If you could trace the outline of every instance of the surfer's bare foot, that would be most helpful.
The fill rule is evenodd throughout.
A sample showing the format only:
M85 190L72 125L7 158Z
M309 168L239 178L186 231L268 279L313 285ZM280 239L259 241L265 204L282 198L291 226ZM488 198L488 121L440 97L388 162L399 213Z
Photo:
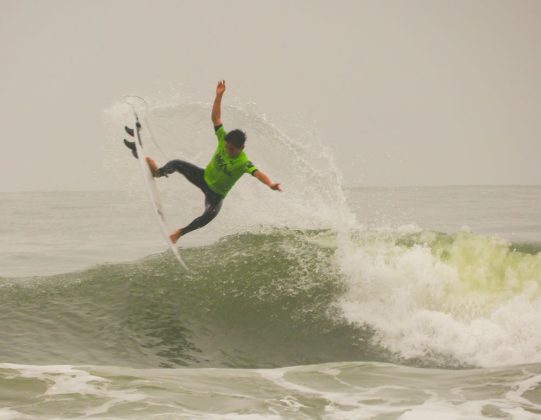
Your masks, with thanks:
M156 163L152 158L148 157L145 158L152 174L154 178L160 177L160 175L158 167Z
M172 243L176 243L181 236L182 235L181 230L182 229L178 229L171 234L169 236Z

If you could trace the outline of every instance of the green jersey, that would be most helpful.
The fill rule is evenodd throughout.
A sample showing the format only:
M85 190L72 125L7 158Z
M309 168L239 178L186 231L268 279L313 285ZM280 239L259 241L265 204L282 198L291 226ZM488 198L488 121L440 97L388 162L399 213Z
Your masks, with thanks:
M225 140L226 132L222 125L216 128L216 135L218 139L218 145L212 158L205 169L204 174L205 181L210 189L222 196L225 197L229 191L240 177L245 173L253 174L257 169L248 159L244 151L237 156L232 158L227 153L225 149Z

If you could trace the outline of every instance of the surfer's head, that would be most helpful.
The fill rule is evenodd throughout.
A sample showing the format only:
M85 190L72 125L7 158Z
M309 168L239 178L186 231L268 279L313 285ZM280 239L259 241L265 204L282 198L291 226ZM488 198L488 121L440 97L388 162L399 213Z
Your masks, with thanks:
M227 153L230 157L234 157L239 155L242 151L244 149L244 145L246 140L246 134L242 130L236 129L227 133L225 137L225 149Z

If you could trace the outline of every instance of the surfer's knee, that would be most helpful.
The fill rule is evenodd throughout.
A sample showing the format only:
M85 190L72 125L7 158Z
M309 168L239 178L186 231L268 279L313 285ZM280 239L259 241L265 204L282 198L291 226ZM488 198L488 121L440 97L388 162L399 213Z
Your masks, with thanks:
M214 205L208 206L203 214L200 218L203 225L207 224L215 218L218 214L221 208L221 203L217 204L219 205Z
M194 230L199 229L205 226L209 223L216 217L220 210L222 204L222 200L211 204L207 203L204 213L200 216L195 219L187 226L181 229L183 236L188 233Z
M218 214L220 210L221 206L214 206L210 208L209 213L213 220Z
M219 211L219 209L212 207L207 207L202 215L197 218L193 221L194 225L198 228L202 227L206 225L212 221L217 215Z

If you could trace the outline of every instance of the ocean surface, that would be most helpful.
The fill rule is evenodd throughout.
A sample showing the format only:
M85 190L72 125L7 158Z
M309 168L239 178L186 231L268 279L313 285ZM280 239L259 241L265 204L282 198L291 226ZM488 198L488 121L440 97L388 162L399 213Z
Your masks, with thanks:
M180 249L191 271L183 270L163 243L144 192L88 192L2 193L0 267L0 418L381 418L541 418L541 243L541 187L427 187L423 188L360 188L344 190L347 202L362 225L342 233L327 229L304 229L262 226L216 239L203 230L192 235L200 242ZM235 202L227 203L234 214Z
M235 123L252 131L250 157L285 188L282 194L267 189L245 176L229 195L218 218L208 226L181 239L179 249L190 270L184 271L164 244L134 161L118 144L125 115L116 109L109 110L112 177L129 180L124 191L80 192L17 192L0 194L0 419L128 418L151 419L541 419L541 186L501 186L370 188L344 188L326 150L315 147L309 138L292 140L257 114L239 109L227 109ZM197 127L208 111L201 105L153 108L154 133L167 153L203 165L211 149L184 148L174 142L175 133ZM158 180L171 227L181 227L203 211L202 195L178 175Z

